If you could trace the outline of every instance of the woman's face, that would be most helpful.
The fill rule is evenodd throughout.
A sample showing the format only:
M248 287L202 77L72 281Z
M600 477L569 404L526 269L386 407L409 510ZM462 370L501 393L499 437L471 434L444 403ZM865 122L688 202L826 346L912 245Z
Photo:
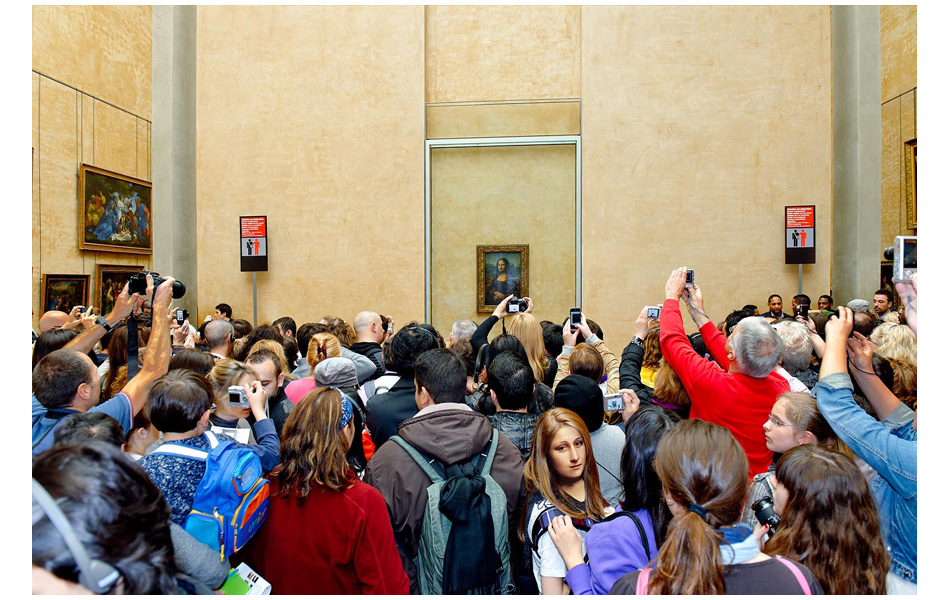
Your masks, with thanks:
M499 273L501 273L505 272L507 266L506 262L502 259L499 259L496 266Z
M775 487L773 495L773 508L776 513L781 516L784 514L786 505L788 500L788 492L787 488L776 480L774 482Z
M582 436L575 428L566 426L560 428L552 441L548 454L549 465L562 483L570 483L583 477L586 464L587 450Z
M799 432L790 422L788 418L784 401L778 400L774 405L769 417L763 426L765 434L767 448L774 452L785 452L794 447L800 445L798 438Z
M215 412L218 418L230 421L237 420L250 416L250 409L230 405L228 399L228 394L226 389L220 394L216 394L215 401L217 408ZM251 384L254 380L253 376L244 374L235 385Z

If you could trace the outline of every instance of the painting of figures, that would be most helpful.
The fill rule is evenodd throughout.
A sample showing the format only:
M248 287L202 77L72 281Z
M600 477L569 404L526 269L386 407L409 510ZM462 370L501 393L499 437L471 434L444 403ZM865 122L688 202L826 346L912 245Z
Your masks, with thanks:
M151 183L87 165L82 165L80 172L80 249L147 254L152 253L152 206Z

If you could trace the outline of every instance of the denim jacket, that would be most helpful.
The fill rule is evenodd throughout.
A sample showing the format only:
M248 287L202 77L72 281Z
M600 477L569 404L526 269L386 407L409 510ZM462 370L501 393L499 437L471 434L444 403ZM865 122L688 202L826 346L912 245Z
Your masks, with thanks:
M870 483L870 489L877 502L881 519L882 531L891 561L891 571L906 580L917 584L917 433L912 424L914 412L901 403L884 422L878 422L854 402L850 377L845 373L835 373L820 380L815 390L819 410L839 437L861 458L867 462L877 473Z

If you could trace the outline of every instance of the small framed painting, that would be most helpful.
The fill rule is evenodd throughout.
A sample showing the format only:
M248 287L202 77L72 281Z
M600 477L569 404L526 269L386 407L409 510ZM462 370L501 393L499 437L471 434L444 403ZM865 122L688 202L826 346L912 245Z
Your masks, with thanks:
M497 246L479 245L477 249L477 313L491 313L504 298L512 294L518 298L528 296L528 245L501 245Z
M79 250L89 250L146 254L152 254L152 206L151 183L84 164L80 167L79 186L80 199Z
M89 284L90 274L44 274L43 279L41 304L43 312L58 310L68 313L76 306L86 306L89 298Z
M96 288L93 306L103 315L107 314L113 309L116 297L120 294L125 284L132 274L140 272L145 268L141 266L110 265L96 265Z

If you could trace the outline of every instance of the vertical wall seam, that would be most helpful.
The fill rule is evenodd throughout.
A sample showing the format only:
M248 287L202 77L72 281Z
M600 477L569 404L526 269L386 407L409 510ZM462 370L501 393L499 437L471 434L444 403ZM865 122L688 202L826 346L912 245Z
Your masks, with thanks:
M79 178L78 176L82 158L81 140L82 120L82 97L80 92L76 89L76 99L78 112L76 125L77 159L78 160L76 181L77 217L81 220L83 217L79 208L80 204L79 199ZM82 271L85 272L85 254L80 250L80 256L82 267ZM88 303L88 297L83 301Z
M42 178L41 165L42 147L41 143L42 139L41 110L42 104L41 99L42 77L38 77L37 82L37 127L38 131L37 150L37 185L38 221L37 226L39 230L39 243L40 249L39 256L40 276L42 273L42 259L43 255L42 248L42 242L43 238L42 231ZM40 290L39 298L42 299L42 290ZM42 312L43 306L38 306Z

